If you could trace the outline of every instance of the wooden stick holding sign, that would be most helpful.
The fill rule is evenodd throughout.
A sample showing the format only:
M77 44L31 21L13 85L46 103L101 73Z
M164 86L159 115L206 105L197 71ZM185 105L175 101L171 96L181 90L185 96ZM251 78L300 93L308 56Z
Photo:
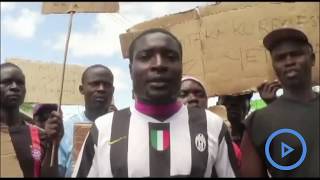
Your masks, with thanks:
M58 112L60 112L63 92L63 88L65 72L65 68L67 57L69 42L71 32L73 16L76 12L79 13L114 13L119 11L119 3L117 2L71 2L73 3L67 2L45 2L43 3L42 12L44 14L70 14L70 18L68 32L66 40L63 67L62 73L61 88L59 99ZM56 142L53 142L52 151L51 156L50 167L52 167L54 162L54 155L57 147Z

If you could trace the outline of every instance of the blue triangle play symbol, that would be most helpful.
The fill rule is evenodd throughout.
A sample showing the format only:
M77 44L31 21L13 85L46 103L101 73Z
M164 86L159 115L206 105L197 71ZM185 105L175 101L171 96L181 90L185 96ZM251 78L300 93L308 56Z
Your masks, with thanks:
M282 142L281 143L281 158L285 157L286 156L292 152L293 150L294 152L294 149L286 144Z

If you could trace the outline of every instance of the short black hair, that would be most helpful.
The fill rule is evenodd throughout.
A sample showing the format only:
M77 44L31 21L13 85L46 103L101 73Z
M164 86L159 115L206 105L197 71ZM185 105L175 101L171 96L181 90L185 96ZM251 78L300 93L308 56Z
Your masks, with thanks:
M131 64L133 60L133 51L136 45L137 40L138 40L142 37L148 34L156 33L159 32L167 35L173 38L178 44L181 56L181 60L182 58L182 46L180 42L175 35L168 31L164 29L160 28L151 28L153 29L149 29L143 32L136 37L132 42L129 47L129 59Z
M22 69L18 66L17 65L10 62L4 62L6 63L1 63L0 66L1 71L3 68L12 67L17 69L22 72Z
M84 83L85 77L88 72L90 69L99 68L104 68L111 76L113 81L113 79L114 79L112 71L107 67L101 64L96 64L91 66L90 66L86 68L82 75L81 80L82 83Z

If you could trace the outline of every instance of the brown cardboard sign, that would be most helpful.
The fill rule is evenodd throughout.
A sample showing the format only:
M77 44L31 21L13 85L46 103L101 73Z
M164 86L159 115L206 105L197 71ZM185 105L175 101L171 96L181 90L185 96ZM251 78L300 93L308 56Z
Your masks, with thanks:
M48 63L31 60L21 59L8 59L5 61L18 65L22 70L25 75L26 79L26 87L27 93L24 102L41 103L58 103L59 99L61 79L62 73L62 64L54 63ZM70 105L74 104L83 105L84 103L83 97L79 91L79 86L81 83L81 77L86 67L72 64L67 64L66 67L62 100L62 104Z
M58 103L59 97L62 72L62 64L54 63L48 63L23 59L8 59L5 61L13 63L19 66L22 70L25 75L26 79L26 92L25 102L40 103ZM62 100L62 104L72 105L73 104L83 105L84 103L83 97L79 91L79 86L81 83L81 77L86 67L72 64L67 64L66 67Z
M44 2L42 8L42 13L45 14L67 14L73 11L77 13L114 13L119 11L119 2Z
M303 2L278 3L266 2L252 3L224 2L217 5L211 5L202 7L188 11L159 18L136 25L128 30L127 33L120 35L120 40L123 57L128 59L128 48L133 39L140 33L145 30L151 28L164 28L175 34L182 44L183 48L183 74L191 75L201 80L205 84L208 96L225 95L234 94L249 90L255 90L257 86L265 80L274 80L276 77L272 68L270 54L263 46L262 41L265 35L275 29L282 27L290 27L300 29L306 33L314 49L316 58L316 62L313 68L313 84L319 84L319 16L320 2L314 2L307 3Z

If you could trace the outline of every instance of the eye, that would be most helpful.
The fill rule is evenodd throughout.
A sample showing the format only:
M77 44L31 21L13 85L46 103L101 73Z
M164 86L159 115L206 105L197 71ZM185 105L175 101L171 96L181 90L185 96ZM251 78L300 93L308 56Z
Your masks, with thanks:
M16 85L23 86L25 85L25 82L21 80L19 80L15 82L18 84Z
M290 56L295 57L301 56L305 53L302 51L294 51L290 53Z
M202 98L206 97L205 96L205 93L201 91L198 91L195 93L197 97Z
M178 61L179 60L179 56L178 53L177 53L173 51L166 51L165 54L167 58L171 61Z
M140 59L141 60L146 61L150 59L152 54L150 51L140 51L142 52L138 52L136 56L136 59Z
M187 96L187 93L184 91L180 91L179 97L183 98Z

